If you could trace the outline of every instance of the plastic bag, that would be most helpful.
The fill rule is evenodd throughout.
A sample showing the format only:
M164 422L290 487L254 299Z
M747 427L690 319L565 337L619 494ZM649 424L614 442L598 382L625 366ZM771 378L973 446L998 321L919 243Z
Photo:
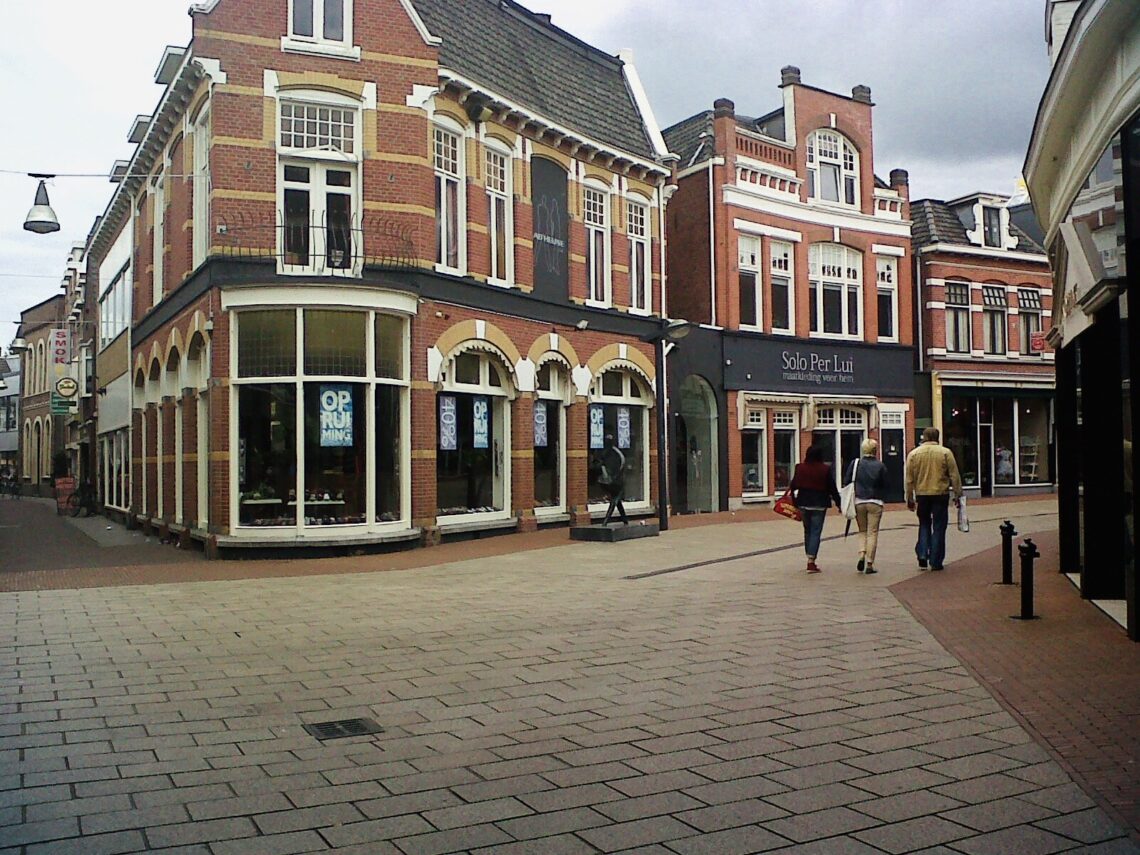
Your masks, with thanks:
M957 526L959 531L964 533L969 532L970 528L967 512L967 503L966 496L964 495L959 498L957 513Z

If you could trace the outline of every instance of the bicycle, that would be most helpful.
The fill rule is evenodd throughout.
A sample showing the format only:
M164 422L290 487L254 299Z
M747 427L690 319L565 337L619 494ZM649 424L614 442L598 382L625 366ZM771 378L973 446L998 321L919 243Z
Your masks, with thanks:
M86 510L85 516L90 516L98 513L95 491L90 483L84 482L67 498L64 510L73 518L78 517L82 510Z

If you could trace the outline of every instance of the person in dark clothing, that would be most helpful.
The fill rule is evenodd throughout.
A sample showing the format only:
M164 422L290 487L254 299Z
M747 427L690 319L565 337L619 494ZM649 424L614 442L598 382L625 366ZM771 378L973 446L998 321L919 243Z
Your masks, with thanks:
M603 522L604 526L609 524L615 510L619 513L623 525L629 524L623 502L625 474L625 455L616 446L612 435L606 434L605 443L600 459L599 483L609 498L609 505Z
M861 445L861 457L850 464L844 478L844 485L855 482L855 503L856 517L861 539L860 557L857 564L857 572L871 574L878 572L874 568L878 536L888 482L886 467L878 458L878 441L866 438Z
M823 450L813 445L806 453L804 462L796 466L790 486L796 506L801 511L803 519L805 552L807 557L807 573L817 573L821 570L816 564L826 513L831 504L840 507L840 499L831 466L824 462Z

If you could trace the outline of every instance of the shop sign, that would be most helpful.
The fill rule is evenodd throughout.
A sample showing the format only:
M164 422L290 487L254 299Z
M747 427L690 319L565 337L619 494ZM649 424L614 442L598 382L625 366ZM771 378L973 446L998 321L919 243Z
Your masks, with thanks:
M50 409L51 415L67 415L73 413L77 410L77 401L65 398L53 391L51 395Z
M538 401L535 405L534 410L534 446L537 448L546 448L548 445L548 415L546 402L542 401Z
M604 423L604 408L600 405L591 405L589 410L590 428L590 449L593 450L603 449L605 432Z
M535 294L546 298L566 301L568 294L568 179L566 170L553 160L535 156L531 161L532 192L534 219L533 244Z
M477 449L487 449L489 445L489 399L485 396L475 396L473 400L473 446Z
M629 407L619 407L617 410L617 444L619 449L629 449L631 442L631 416Z
M79 388L78 382L72 377L63 377L56 382L55 391L62 397L68 399L72 399L78 394Z
M70 350L68 333L66 329L52 329L50 336L50 345L53 364L57 366L70 364Z
M1035 354L1040 353L1045 353L1048 349L1047 336L1046 332L1041 331L1030 333L1030 352Z
M353 427L353 398L351 384L321 384L319 398L320 410L320 447L350 447L354 446Z
M800 382L817 385L855 384L855 357L836 352L789 350L785 350L780 354L782 376L785 381Z
M448 395L441 395L439 399L439 426L440 434L439 439L440 451L454 451L457 447L457 418L456 397Z

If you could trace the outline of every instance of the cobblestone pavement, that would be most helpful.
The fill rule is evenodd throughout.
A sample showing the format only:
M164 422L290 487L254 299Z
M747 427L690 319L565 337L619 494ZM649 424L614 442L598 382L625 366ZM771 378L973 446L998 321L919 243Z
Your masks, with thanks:
M888 514L876 577L854 573L854 539L825 543L820 577L803 574L794 525L782 522L692 528L654 540L617 545L582 544L468 560L420 570L0 594L0 853L106 853L157 850L185 853L508 853L903 853L1140 853L1106 814L895 598L886 586L913 577L909 516ZM301 724L358 716L374 718L382 734L319 742ZM951 562L991 545L980 532L952 539ZM1049 504L1022 503L1016 512L1049 528Z

